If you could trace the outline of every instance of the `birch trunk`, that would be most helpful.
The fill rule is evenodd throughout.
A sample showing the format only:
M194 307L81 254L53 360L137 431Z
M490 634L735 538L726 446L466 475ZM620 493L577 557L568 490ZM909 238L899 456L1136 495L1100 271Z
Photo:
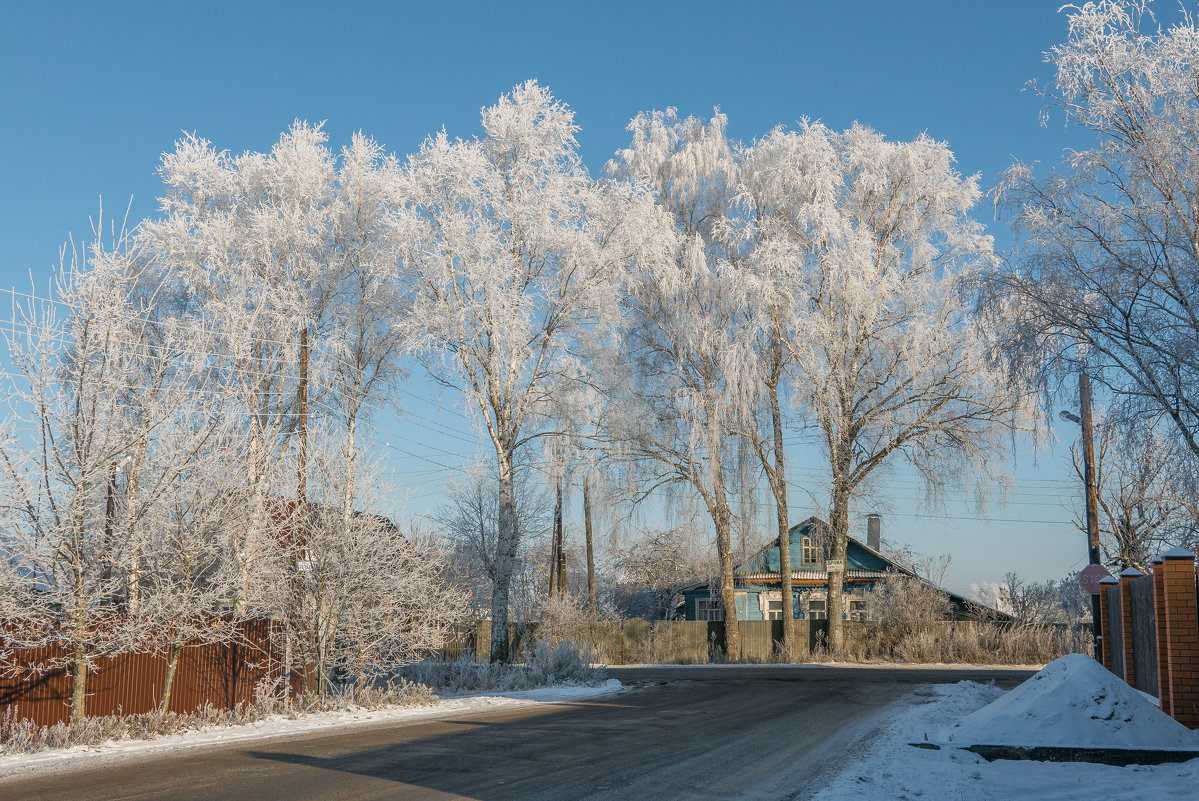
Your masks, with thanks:
M850 490L844 484L843 479L839 478L834 479L833 506L830 516L831 539L832 551L828 558L841 561L845 565L847 546ZM828 574L828 596L829 648L832 655L837 656L843 654L844 646L843 608L844 604L843 578L845 574L843 569L841 572Z
M511 661L508 637L510 583L514 565L519 536L517 526L513 462L511 453L502 449L498 454L498 481L499 485L498 524L498 538L495 565L495 579L492 596L492 623L490 660L494 662L507 663Z
M166 674L165 676L163 690L160 698L159 709L160 714L165 714L169 709L172 691L182 647L180 643L176 640L171 643Z
M782 373L783 347L776 333L771 340L771 372L767 387L771 411L774 465L773 470L768 472L772 493L775 501L780 555L780 568L783 624L781 649L783 659L791 662L794 647L792 635L794 612L789 531L789 521L782 419L778 393L778 388Z

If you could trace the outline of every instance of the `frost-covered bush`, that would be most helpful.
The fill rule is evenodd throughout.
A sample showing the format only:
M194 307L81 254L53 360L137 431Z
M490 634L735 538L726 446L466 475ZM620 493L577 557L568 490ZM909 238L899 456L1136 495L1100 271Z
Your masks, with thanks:
M559 684L592 685L602 683L607 677L605 669L592 666L593 655L589 648L565 641L554 646L541 641L525 649L524 664L475 663L469 650L456 660L418 662L407 665L401 669L401 677L423 685L440 694L460 694L483 691L514 691Z

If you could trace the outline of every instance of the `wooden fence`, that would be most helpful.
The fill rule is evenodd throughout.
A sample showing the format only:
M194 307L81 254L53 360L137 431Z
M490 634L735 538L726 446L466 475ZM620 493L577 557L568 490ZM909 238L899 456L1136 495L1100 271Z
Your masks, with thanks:
M207 705L228 709L254 701L255 688L264 678L279 679L282 675L282 637L276 626L265 620L245 624L241 643L191 646L181 650L168 710L180 713L193 712ZM98 659L87 681L86 715L92 716L145 713L158 709L168 665L166 652L124 653ZM41 673L27 670L15 677L0 671L0 715L15 710L17 719L29 719L40 725L50 725L70 719L71 678L66 667ZM6 659L10 665L35 665L63 659L70 652L61 646L50 646L39 649L17 649Z
M1199 728L1199 582L1196 575L1195 554L1175 547L1155 560L1151 575L1146 576L1134 569L1125 570L1118 579L1108 577L1102 580L1100 593L1101 659L1106 667L1129 684L1160 699L1162 710L1190 728Z
M614 665L641 664L704 664L722 659L726 623L715 621L652 621L632 619L621 621L604 621L591 625L583 624L568 632L556 631L555 635L590 646L597 661ZM776 660L780 649L784 624L782 620L738 621L742 649L736 661L764 663ZM491 634L489 619L457 629L442 653L442 657L456 659L469 652L473 654L476 661L486 661L490 652ZM792 625L793 660L808 659L827 642L828 620L793 620ZM509 638L513 652L519 660L538 636L538 623L509 625ZM847 651L852 653L868 642L878 623L845 620L844 629ZM929 624L926 628L935 636L945 636L957 630L1003 625L985 621L945 621Z

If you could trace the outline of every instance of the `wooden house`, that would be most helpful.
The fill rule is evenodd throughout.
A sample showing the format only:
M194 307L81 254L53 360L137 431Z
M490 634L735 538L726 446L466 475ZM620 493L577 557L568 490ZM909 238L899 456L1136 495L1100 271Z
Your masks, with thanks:
M790 529L791 572L795 619L824 620L828 617L829 537L827 524L813 516ZM878 515L869 515L866 542L849 536L843 573L844 591L844 619L869 620L867 593L880 582L896 576L904 576L923 581L913 570L881 553L881 520ZM777 538L734 568L734 579L737 620L782 619L782 604L779 542ZM683 598L680 617L687 620L716 621L724 619L718 584L713 581L704 581L681 587L679 591ZM995 618L999 613L957 594L937 588L947 596L953 619Z

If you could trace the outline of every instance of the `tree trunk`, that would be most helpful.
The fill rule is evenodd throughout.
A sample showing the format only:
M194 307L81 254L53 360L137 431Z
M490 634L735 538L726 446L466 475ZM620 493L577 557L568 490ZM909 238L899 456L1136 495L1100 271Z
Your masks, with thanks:
M786 476L782 420L778 394L778 386L783 364L783 351L781 342L777 335L772 336L771 349L772 364L771 381L768 386L771 409L774 467L770 475L772 492L775 500L779 542L783 629L782 633L781 656L786 661L791 661L793 657L792 631L794 615Z
M164 681L163 691L160 698L159 709L160 714L164 714L168 711L179 659L181 652L181 644L175 640L171 645L169 655L166 675Z
M827 558L840 561L843 569L846 561L850 493L841 478L834 478L833 506L830 517L832 553ZM829 629L829 649L833 656L840 656L844 650L844 630L843 621L844 593L843 589L844 569L836 573L829 573L827 602Z
M559 550L561 530L561 495L560 486L555 507L552 530L548 578L547 596L550 600L554 598L558 582L557 574L559 563Z
M498 538L495 563L495 580L493 586L492 603L491 662L509 663L511 659L508 636L509 604L510 583L514 565L519 533L517 529L514 478L511 452L501 451L498 455Z
M725 634L724 655L730 661L739 661L742 656L740 633L736 611L731 540L731 525L732 515L728 505L721 495L716 502L715 524L720 573L720 590L723 610Z
M593 539L590 494L589 476L585 474L583 480L583 504L587 567L587 582L590 620L594 624L597 619L597 607L594 562Z
M86 694L88 665L86 644L76 641L73 646L72 653L72 682L70 722L72 726L82 725L86 716Z

